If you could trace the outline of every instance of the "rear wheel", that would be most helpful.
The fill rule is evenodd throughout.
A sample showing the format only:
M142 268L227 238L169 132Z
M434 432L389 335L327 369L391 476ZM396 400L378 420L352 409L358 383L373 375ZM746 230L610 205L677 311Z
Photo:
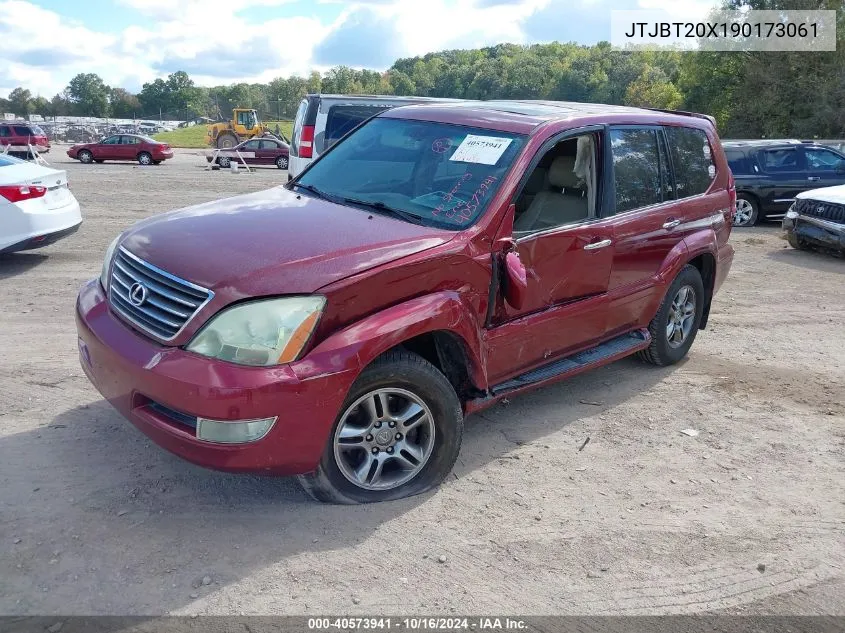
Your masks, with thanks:
M283 170L288 168L288 158L284 156L280 156L275 160L276 165L279 169L283 169Z
M139 164L144 165L151 165L153 161L152 160L152 155L147 152L140 152L137 157Z
M402 498L422 493L442 482L456 461L462 439L463 419L460 403L452 386L442 373L421 357L407 352L391 352L377 360L362 372L351 388L337 419L317 471L298 477L305 489L318 501L345 504L368 503Z
M744 227L753 226L757 221L759 213L759 202L753 197L746 194L738 194L736 202L736 211L734 216L733 225L736 227Z
M81 150L77 155L78 160L82 163L89 164L93 162L93 156L91 152L87 150Z
M217 149L230 149L235 147L238 143L237 137L233 134L228 132L224 132L218 136L217 141Z
M648 326L652 339L650 346L639 353L640 358L652 364L664 366L676 363L686 356L697 334L703 313L705 295L703 283L700 273L693 265L687 265L680 272L670 286L657 313Z

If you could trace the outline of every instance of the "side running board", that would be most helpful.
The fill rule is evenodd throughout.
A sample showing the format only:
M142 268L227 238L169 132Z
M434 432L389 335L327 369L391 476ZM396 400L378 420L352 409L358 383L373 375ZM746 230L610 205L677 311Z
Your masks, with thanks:
M592 348L555 361L494 386L490 390L496 396L554 378L576 373L601 365L611 359L618 359L645 348L651 343L651 337L647 330L643 329L624 334Z

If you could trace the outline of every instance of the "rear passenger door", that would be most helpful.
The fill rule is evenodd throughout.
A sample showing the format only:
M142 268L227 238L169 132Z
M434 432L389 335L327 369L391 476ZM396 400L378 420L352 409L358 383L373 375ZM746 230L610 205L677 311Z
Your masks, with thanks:
M653 298L657 273L669 253L683 237L683 211L676 203L668 150L662 128L654 126L620 126L609 129L609 144L611 152L613 190L611 196L614 203L608 206L613 218L613 261L608 289L610 306L605 332L607 336L629 330L641 321L645 309Z

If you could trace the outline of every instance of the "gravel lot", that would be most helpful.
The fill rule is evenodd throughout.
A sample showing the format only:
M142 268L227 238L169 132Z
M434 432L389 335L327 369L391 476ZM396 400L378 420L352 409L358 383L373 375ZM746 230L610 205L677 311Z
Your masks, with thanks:
M313 503L289 480L226 475L194 467L157 448L101 400L78 366L73 311L78 286L99 274L103 252L115 234L138 219L170 209L281 184L285 172L262 168L255 173L203 172L204 158L185 150L163 166L143 168L130 164L83 165L70 161L59 146L47 158L66 170L86 220L78 233L43 250L0 258L0 567L0 614L418 614L422 613L597 614L730 613L845 614L845 260L787 249L776 224L734 232L735 265L686 363L660 370L630 359L516 399L468 419L463 449L453 477L438 491L408 500L365 507L333 507ZM687 427L701 431L696 438L679 433Z

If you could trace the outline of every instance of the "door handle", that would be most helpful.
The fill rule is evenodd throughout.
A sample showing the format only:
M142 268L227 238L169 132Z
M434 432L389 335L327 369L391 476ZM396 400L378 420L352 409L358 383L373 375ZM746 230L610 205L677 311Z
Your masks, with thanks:
M681 221L678 219L673 218L666 221L662 226L662 228L667 229L672 229L680 225Z
M815 182L819 181L822 179L819 177L815 177L811 176L807 178L808 181Z
M612 241L610 239L606 239L600 241L587 244L583 247L586 250L593 250L603 248L611 245Z

